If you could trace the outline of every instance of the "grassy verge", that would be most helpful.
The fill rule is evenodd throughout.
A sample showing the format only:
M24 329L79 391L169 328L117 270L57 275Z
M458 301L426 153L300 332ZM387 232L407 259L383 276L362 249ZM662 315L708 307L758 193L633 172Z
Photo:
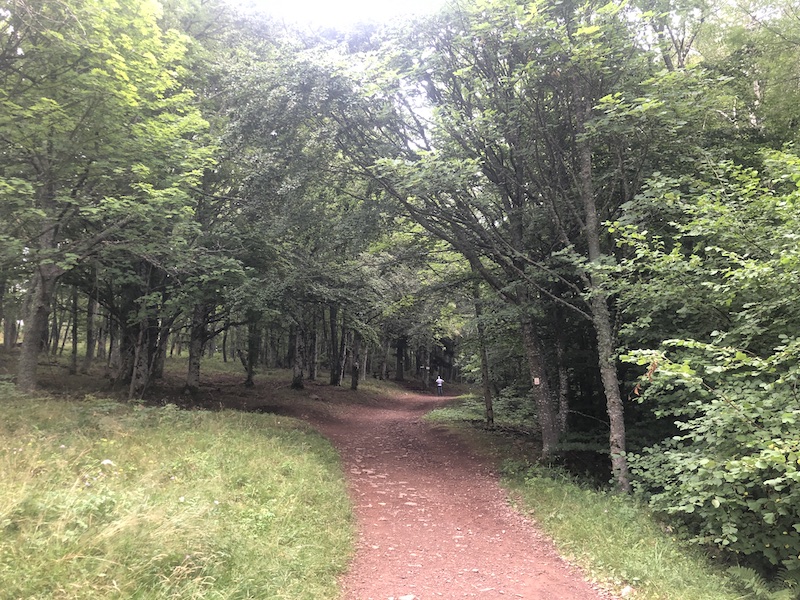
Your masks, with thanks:
M145 408L94 398L76 401L16 397L12 386L0 383L0 545L0 578L3 598L48 599L110 598L317 599L338 597L337 579L350 559L354 530L339 461L329 443L296 421L271 415L232 412L180 411L173 407Z
M502 482L510 492L522 511L531 514L539 526L552 538L563 556L583 568L589 577L618 593L624 590L626 595L639 600L731 600L743 598L709 557L693 548L689 548L671 536L655 521L647 510L628 497L587 488L565 474L528 464L520 459L521 454L532 449L518 438L464 424L463 419L474 420L474 398L464 401L465 411L459 416L458 404L448 407L446 411L435 411L428 417L439 422L446 422L465 434L465 438L497 459L505 459Z

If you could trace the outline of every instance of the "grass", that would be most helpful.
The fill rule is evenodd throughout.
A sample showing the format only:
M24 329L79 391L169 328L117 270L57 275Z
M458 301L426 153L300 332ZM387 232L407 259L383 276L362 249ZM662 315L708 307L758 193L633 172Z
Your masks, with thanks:
M590 578L617 593L624 592L637 600L741 600L748 597L737 592L734 585L708 555L676 539L654 519L647 509L629 497L587 487L561 471L531 465L523 456L532 456L533 448L529 440L509 436L501 430L489 430L473 427L476 399L466 396L462 402L431 413L428 418L441 423L448 423L472 444L499 460L505 458L502 481L521 510L531 515L539 526L553 539L560 553L571 562L580 566Z
M270 415L235 412L180 411L172 406L150 408L90 397L80 400L19 397L10 384L0 383L0 529L0 597L5 599L160 598L201 599L329 599L339 597L337 581L351 557L354 527L338 457L325 440L295 420Z

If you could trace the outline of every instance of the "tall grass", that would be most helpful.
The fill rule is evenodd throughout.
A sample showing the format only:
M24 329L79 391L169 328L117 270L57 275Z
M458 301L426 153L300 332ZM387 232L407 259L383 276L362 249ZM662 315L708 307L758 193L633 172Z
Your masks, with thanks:
M584 568L593 578L618 591L628 588L637 600L733 600L742 598L721 570L712 564L708 556L683 544L655 521L646 509L627 496L583 487L564 474L533 466L520 467L519 463L509 463L504 470L504 483L513 493L521 505L554 540L561 553Z
M475 399L467 396L464 401L430 413L429 418L441 423L449 423L454 430L462 433L466 440L499 461L504 461L502 483L509 491L521 510L531 515L537 523L554 541L561 554L584 569L590 577L611 590L639 600L740 600L747 597L735 591L735 587L710 557L683 544L653 518L647 509L629 497L583 485L562 471L535 466L522 457L532 456L534 451L529 439L508 436L503 432L477 428L464 422L474 420L477 411ZM510 414L508 421L512 423L516 420Z
M325 439L286 417L232 412L179 411L173 407L145 408L94 398L77 401L22 398L7 384L0 384L0 577L0 599L147 598L326 599L338 597L337 580L349 561L354 533L349 504L337 456Z

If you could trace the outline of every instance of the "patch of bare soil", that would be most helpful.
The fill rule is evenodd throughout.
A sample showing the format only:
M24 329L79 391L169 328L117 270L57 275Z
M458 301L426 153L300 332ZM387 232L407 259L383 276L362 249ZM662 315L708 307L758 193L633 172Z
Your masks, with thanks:
M424 414L449 399L409 392L392 397L374 398L366 404L346 389L315 385L310 392L312 400L275 404L266 399L248 398L249 408L285 413L305 419L331 440L343 457L359 527L359 541L356 557L342 583L346 600L420 600L468 598L521 598L533 600L597 600L610 598L587 583L580 572L559 557L550 541L536 530L536 526L510 507L489 459L475 455L463 441L443 428L420 420Z

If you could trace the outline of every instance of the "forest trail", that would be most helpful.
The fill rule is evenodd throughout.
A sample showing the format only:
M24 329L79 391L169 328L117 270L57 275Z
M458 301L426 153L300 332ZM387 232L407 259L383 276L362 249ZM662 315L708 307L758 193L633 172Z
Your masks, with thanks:
M466 598L548 600L598 600L611 598L587 583L578 570L561 560L550 541L528 520L511 508L489 461L474 454L462 441L442 427L420 420L424 414L449 399L409 392L390 398L375 398L368 404L348 402L345 390L319 386L312 405L306 403L293 415L305 419L331 440L342 456L355 509L359 535L357 551L349 572L343 578L344 600L422 600ZM296 412L284 405L279 412Z

